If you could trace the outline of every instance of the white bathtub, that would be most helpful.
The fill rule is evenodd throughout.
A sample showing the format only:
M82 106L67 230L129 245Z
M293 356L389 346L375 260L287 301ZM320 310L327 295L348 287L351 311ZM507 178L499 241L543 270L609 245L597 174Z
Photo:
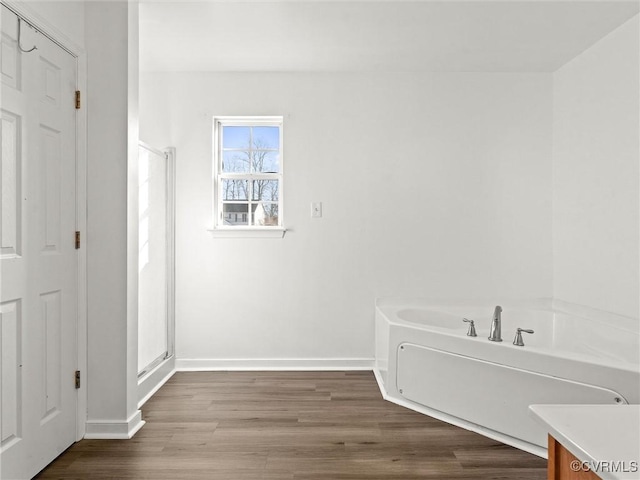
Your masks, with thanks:
M383 396L388 400L541 456L546 456L547 434L528 414L528 405L534 404L640 404L640 332L638 319L628 318L558 301L502 302L502 342L492 342L487 339L495 303L447 303L410 299L381 299L376 304L376 374ZM512 344L517 327L535 330L534 335L523 334L524 348ZM468 324L462 322L463 316L475 320L478 337L466 337Z

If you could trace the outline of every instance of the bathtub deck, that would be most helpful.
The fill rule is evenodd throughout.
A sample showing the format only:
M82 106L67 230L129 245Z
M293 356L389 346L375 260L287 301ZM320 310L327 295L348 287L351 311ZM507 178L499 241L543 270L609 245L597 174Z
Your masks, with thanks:
M465 479L546 480L546 460L382 400L372 372L182 372L174 375L143 407L143 418L147 423L132 440L83 440L75 444L36 477L40 479L119 479L286 480Z

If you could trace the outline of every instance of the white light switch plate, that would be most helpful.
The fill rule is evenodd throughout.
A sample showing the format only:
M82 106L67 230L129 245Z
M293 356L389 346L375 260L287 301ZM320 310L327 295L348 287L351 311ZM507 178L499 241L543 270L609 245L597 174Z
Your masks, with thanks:
M318 218L322 217L322 202L312 202L311 207L311 216L314 218Z

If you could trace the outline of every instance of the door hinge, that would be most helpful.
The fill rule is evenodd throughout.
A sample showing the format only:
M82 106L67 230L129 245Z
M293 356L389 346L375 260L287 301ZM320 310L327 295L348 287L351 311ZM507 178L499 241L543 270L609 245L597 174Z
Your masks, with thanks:
M81 92L79 91L75 91L75 109L80 109L81 107Z
M78 389L80 388L80 372L81 371L77 370L75 372L75 388Z
M80 235L80 231L76 231L75 234L75 249L79 249L81 244Z

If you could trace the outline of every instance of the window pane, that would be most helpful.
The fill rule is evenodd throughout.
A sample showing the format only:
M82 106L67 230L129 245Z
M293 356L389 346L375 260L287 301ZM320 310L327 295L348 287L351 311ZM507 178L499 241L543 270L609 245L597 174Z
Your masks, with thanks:
M248 204L244 203L242 204L223 204L223 224L227 226L232 225L248 225Z
M250 127L238 126L223 126L222 143L222 148L248 148L250 143Z
M252 152L253 159L252 166L254 172L271 173L279 173L279 152L266 151L262 150L257 150Z
M279 180L254 180L252 186L253 190L252 195L252 200L258 200L278 202L279 198Z
M253 148L260 149L279 149L279 127L273 126L260 126L258 127L253 127Z
M281 117L220 117L215 120L215 134L219 143L214 154L214 175L217 200L215 208L216 216L216 226L246 226L265 227L281 225L279 206L281 202L283 162L281 137L282 131Z
M258 203L253 210L253 221L252 225L259 226L278 226L278 204L272 203Z
M223 161L222 171L225 173L248 173L251 164L250 159L253 152L245 151L222 151Z
M248 200L248 180L240 180L232 179L234 180L222 179L222 197L224 201L233 200Z

